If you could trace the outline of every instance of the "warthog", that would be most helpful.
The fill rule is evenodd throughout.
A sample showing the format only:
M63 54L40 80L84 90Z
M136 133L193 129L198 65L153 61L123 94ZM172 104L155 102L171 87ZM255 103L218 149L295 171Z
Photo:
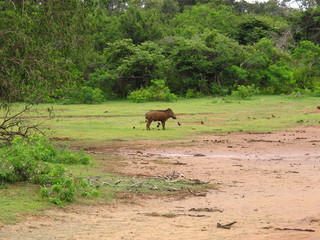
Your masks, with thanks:
M170 108L166 109L168 110L152 110L147 113L146 113L145 117L147 120L146 129L149 130L150 130L150 125L152 122L153 121L161 121L163 129L164 131L165 129L165 123L167 119L171 117L171 118L175 119L177 118L176 116Z

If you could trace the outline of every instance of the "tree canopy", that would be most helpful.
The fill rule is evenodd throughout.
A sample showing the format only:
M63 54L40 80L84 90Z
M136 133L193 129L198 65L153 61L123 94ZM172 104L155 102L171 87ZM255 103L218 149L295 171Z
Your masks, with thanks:
M319 29L320 19L319 1L315 0L294 1L299 8L291 8L288 1L270 0L264 3L227 0L124 0L120 1L108 0L69 0L29 1L5 0L0 2L0 87L1 107L15 101L36 102L59 101L71 92L75 97L84 91L102 94L103 99L125 98L133 91L151 86L156 81L160 80L175 94L184 96L190 89L205 95L230 93L240 85L255 85L262 93L273 94L290 93L294 91L305 90L316 91L320 86L320 33Z

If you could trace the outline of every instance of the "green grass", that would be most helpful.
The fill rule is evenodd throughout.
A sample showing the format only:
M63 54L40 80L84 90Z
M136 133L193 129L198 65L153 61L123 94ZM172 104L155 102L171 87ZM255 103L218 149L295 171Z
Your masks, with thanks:
M0 217L0 221L7 224L11 224L15 223L25 214L35 214L51 206L53 206L47 202L43 201L40 197L39 192L39 186L31 184L25 184L20 183L18 184L14 184L8 185L4 188L0 189L0 210L1 212Z
M291 98L284 96L257 96L250 100L233 100L229 103L221 99L206 98L198 99L186 99L171 103L132 103L128 101L112 101L99 105L54 105L55 113L55 119L46 122L45 126L54 130L54 135L58 137L66 137L76 140L91 140L95 141L120 139L124 140L139 139L182 139L197 134L216 132L247 131L257 132L283 130L301 124L297 121L303 120L302 124L309 125L315 125L319 124L319 116L316 107L319 102L319 98ZM145 120L144 116L146 112L152 109L165 109L171 107L178 116L177 120L169 119L166 124L166 131L158 130L155 123L151 124L152 131L145 131ZM178 126L177 121L181 122L181 126ZM202 120L205 124L200 124Z

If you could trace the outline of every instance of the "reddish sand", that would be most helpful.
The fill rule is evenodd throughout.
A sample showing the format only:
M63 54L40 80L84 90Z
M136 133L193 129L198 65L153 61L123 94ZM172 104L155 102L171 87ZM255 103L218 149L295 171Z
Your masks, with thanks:
M197 179L218 185L218 189L209 191L205 196L196 196L192 193L187 197L178 196L157 198L127 194L121 201L99 206L76 206L46 211L38 216L31 216L16 225L0 227L0 239L12 240L27 239L155 239L180 239L215 240L231 239L244 240L279 239L283 240L320 239L320 137L320 127L305 127L285 132L253 134L247 133L213 134L186 140L162 141L142 141L108 144L94 151L122 155L126 164L115 172L139 176L167 176L174 172L187 179ZM235 222L230 229L217 228L217 223L225 224ZM193 208L201 211L188 211ZM210 212L205 209L217 209ZM175 217L168 218L170 214Z

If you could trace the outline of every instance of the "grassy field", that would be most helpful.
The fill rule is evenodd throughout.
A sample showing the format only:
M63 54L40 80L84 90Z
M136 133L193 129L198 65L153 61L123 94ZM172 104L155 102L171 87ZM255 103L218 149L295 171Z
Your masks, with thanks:
M196 134L215 132L248 131L270 131L283 130L289 127L301 124L308 125L314 125L319 124L319 113L316 106L320 104L319 98L292 98L284 96L257 96L250 100L225 100L218 98L187 99L171 103L134 103L127 101L112 101L97 105L54 105L55 119L46 122L45 126L53 130L56 137L66 137L76 140L91 140L95 141L121 139L127 140L134 139L171 139L184 138ZM158 109L165 109L170 107L178 116L177 120L169 119L166 124L166 131L158 131L156 122L151 125L152 131L145 131L145 120L144 116L147 111ZM178 120L182 126L177 125ZM46 108L51 106L40 106Z
M0 190L0 212L1 210L0 219L0 223L12 224L18 221L20 217L26 214L35 214L42 210L52 207L52 204L42 200L39 194L39 187L32 184L18 183L19 184L14 184L1 189Z
M31 117L38 119L46 113L49 108L53 108L55 117L46 121L43 127L52 129L50 137L63 138L69 138L68 144L85 142L87 146L96 142L119 140L151 139L155 140L172 139L183 139L202 134L212 134L236 131L245 131L256 132L285 130L296 125L320 125L320 112L317 108L320 104L320 98L293 98L285 96L257 96L250 100L243 100L215 98L186 99L171 103L162 102L146 103L134 103L127 101L112 101L97 105L51 105L45 104L41 105L30 113ZM68 166L70 172L80 177L102 176L102 180L110 182L110 186L105 186L101 198L93 200L81 200L76 203L95 202L117 197L116 192L136 191L148 193L155 187L161 192L169 188L178 188L193 187L187 182L179 182L169 185L157 180L143 179L137 179L133 180L127 177L110 174L111 169L104 168L101 164L107 162L121 164L121 160L114 156L97 155L90 166ZM53 206L40 198L38 187L30 184L15 184L0 189L0 222L13 223L27 212L34 213ZM155 122L151 126L151 131L145 131L145 113L150 110L170 108L179 116L177 120L169 119L166 124L167 130L158 130ZM180 121L181 127L176 123Z

